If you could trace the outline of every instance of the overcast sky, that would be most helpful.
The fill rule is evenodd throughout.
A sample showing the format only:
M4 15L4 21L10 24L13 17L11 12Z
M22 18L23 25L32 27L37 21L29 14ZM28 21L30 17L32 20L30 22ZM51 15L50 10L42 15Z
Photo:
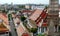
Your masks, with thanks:
M45 4L49 4L49 0L0 0L0 4L5 4L6 3L11 4L9 3L13 2L13 4L41 4L39 3Z

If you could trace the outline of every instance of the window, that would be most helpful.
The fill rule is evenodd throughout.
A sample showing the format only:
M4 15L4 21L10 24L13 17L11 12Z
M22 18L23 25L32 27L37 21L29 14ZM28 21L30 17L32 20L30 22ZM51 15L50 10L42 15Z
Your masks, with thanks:
M47 31L47 27L45 27L45 31L43 32Z
M47 27L38 27L38 33L43 33L47 31Z
M44 31L44 27L42 27L41 30L42 34Z
M41 29L41 33L43 33L47 31L47 27L42 27Z
M58 32L58 27L59 26L55 25L55 30L54 28L55 31L53 32Z
M59 31L60 33L60 25L58 29Z

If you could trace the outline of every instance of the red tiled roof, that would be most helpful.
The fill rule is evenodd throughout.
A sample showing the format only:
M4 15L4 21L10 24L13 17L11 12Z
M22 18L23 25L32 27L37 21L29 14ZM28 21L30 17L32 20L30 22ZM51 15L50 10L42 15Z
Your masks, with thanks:
M42 12L42 10L38 10L38 8L29 18L35 21L39 16Z
M45 22L43 22L42 27L47 27L49 25ZM40 27L40 22L36 25Z
M25 32L24 28L20 25L20 27L19 28L21 33L24 33Z
M0 33L3 32L5 32L9 30L5 28L4 28L0 28Z
M46 18L47 14L43 15L43 16L37 23L38 25L41 20ZM42 26L47 26L46 21L45 23L43 22Z
M42 19L46 18L46 12L42 12L40 16L37 18L35 22L38 22L38 24L41 20Z
M45 13L42 17L42 19L45 19L47 17L47 13Z
M48 10L36 10L29 18L35 21L37 25L38 25L41 20L46 18L47 16L47 15L46 11ZM44 23L43 25L45 25Z
M7 19L7 16L4 12L3 14L5 18L6 17Z
M2 24L0 24L0 33L10 31Z
M0 13L0 19L2 19L6 25L7 23L8 25L8 18L6 14Z
M41 17L36 23L37 24L39 24L40 20L41 22Z
M42 10L42 12L39 17L35 20L36 23L37 19L38 21L40 17L43 18L44 18L45 14L47 14L46 11L48 10Z
M43 23L42 25L43 27L47 27L47 23Z
M27 33L23 33L22 36L29 36L29 34Z

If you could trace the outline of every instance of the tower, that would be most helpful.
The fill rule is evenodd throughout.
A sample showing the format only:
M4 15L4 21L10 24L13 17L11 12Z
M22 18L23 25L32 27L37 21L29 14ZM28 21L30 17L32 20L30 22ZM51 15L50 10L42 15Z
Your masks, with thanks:
M49 33L48 31L49 35L50 36L56 36L60 35L56 32L58 32L59 24L59 0L50 0L49 2L50 2L49 6L48 17L47 16L48 20L49 27L48 25Z

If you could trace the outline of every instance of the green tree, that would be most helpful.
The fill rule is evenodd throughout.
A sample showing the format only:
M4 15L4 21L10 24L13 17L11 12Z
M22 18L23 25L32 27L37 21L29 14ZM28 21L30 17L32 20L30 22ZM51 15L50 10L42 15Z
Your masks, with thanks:
M32 28L28 30L33 33L33 35L34 36L34 33L38 32L37 31L37 28Z
M47 7L49 6L45 6L45 9L49 8Z
M10 14L8 14L8 20L10 21L12 19L12 15Z
M7 14L9 12L6 10L2 10L2 12Z
M46 36L43 34L38 34L38 36Z
M24 21L26 18L27 17L21 16L21 21L23 21L24 23Z
M37 28L31 28L30 30L31 32L36 33L37 32Z
M25 6L24 5L20 5L17 7L21 8L25 8Z

